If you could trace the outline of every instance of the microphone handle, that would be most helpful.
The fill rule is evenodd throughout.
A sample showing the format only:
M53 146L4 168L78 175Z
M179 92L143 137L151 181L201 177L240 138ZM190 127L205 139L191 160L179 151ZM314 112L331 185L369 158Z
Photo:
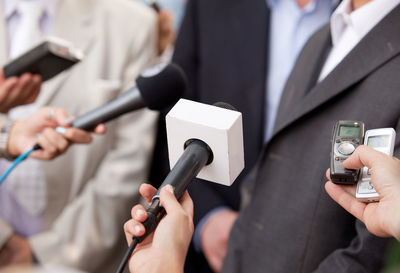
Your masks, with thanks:
M158 223L161 219L165 212L159 203L159 195L162 188L169 184L174 188L174 194L178 200L187 189L189 185L201 170L209 161L212 157L212 152L208 145L204 142L196 139L190 142L190 143L186 148L184 152L163 182L156 193L153 197L151 206L147 209L148 217L146 221L143 224L146 230L145 234L137 238L140 242L147 237L147 235L154 231Z
M72 121L72 127L89 131L94 129L99 123L104 123L117 117L128 112L145 107L145 104L142 99L141 94L137 87L134 87L129 90L123 93L117 97L106 104L92 110L85 114L78 117Z
M131 244L125 254L116 272L121 273L123 272L137 244L141 242L151 233L155 230L159 222L165 214L165 209L160 206L159 193L164 186L169 184L173 186L175 196L179 199L192 181L206 164L211 162L213 157L212 151L206 143L200 140L194 139L196 140L190 140L190 144L186 148L184 152L164 181L153 198L150 206L147 210L148 219L142 223L146 230L145 234L139 237L134 236Z

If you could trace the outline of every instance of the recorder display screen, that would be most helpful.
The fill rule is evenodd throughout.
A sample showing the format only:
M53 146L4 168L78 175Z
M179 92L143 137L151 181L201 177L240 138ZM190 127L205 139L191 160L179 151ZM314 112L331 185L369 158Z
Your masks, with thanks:
M389 139L389 135L384 135L382 136L372 136L368 138L368 140L367 145L373 148L387 147Z
M341 125L339 129L339 136L346 136L353 137L357 137L359 136L360 128L361 127L357 127L345 125Z

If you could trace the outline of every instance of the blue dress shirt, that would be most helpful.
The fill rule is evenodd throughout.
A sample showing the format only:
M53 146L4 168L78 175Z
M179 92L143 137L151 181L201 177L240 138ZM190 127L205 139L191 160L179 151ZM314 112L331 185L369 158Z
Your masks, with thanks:
M270 28L268 66L268 71L266 87L266 112L264 141L268 142L272 135L275 121L280 101L285 84L295 63L299 53L309 38L321 27L329 21L330 16L337 4L337 1L327 0L318 0L312 1L302 9L300 8L295 0L266 0L271 12L270 19Z

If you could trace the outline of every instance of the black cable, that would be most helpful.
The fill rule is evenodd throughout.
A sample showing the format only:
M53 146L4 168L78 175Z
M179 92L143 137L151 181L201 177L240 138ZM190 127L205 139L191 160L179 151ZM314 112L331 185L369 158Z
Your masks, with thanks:
M149 234L153 232L157 226L158 223L165 214L165 209L160 206L160 201L158 197L154 197L152 201L151 205L147 210L147 214L148 216L146 220L142 223L145 228L146 232L145 234L139 237L134 236L132 242L129 247L124 256L118 268L117 273L123 273L124 269L130 258L137 244L142 242L147 236Z
M118 268L117 273L123 273L124 270L134 250L139 242L140 241L136 238L134 238L128 249L125 254Z

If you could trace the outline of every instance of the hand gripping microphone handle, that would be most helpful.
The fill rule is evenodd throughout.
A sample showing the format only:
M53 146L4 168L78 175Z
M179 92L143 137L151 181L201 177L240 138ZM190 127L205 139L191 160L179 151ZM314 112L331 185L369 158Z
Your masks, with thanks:
M159 188L155 196L153 197L151 206L148 208L147 212L149 217L143 224L146 229L146 233L142 236L138 238L139 242L143 241L144 238L153 231L164 214L165 212L163 208L159 204L159 195L162 188L169 184L174 188L174 193L177 199L181 197L188 187L191 182L197 175L205 165L210 164L212 160L212 152L208 145L202 141L197 139L188 141L184 152L178 161Z
M98 107L78 117L72 121L72 127L89 131L94 129L98 124L107 122L127 113L146 107L152 110L161 110L177 102L184 92L186 88L187 84L186 76L181 68L177 65L173 63L161 64L153 67L143 73L136 80L136 85L104 105ZM35 145L36 149L41 149L40 145Z
M207 144L200 140L194 139L186 142L184 152L164 181L153 198L152 203L147 210L148 218L143 224L146 230L145 234L139 237L133 237L133 241L123 259L118 269L117 273L122 273L136 245L144 240L149 234L153 232L164 215L166 211L160 205L159 195L162 188L169 184L174 188L174 193L177 199L181 197L193 179L194 179L204 166L211 163L213 159L213 155L211 150Z

